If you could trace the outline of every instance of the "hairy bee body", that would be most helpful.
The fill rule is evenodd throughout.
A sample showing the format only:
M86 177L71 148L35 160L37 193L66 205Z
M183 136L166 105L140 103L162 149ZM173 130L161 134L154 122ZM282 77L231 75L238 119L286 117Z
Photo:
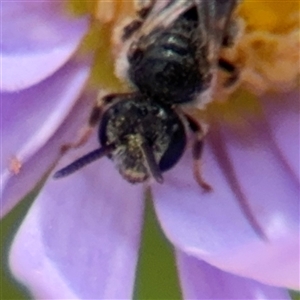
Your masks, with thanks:
M143 36L136 42L131 45L128 55L129 67L128 73L131 81L138 89L142 93L150 97L166 103L173 104L188 102L193 100L196 94L205 89L210 79L209 72L207 72L207 48L205 44L201 46L202 41L199 40L198 21L198 16L196 7L194 6L178 18L172 25L165 28L159 27L148 35Z
M99 122L98 136L101 146L56 173L55 177L67 176L95 160L105 156L113 160L121 175L131 183L141 183L153 177L159 183L163 182L162 173L173 167L179 160L183 153L187 142L187 130L190 129L194 134L195 140L193 146L194 168L195 178L202 187L208 190L208 185L201 178L199 163L203 147L203 141L204 131L200 122L193 117L181 104L190 103L194 100L200 103L207 103L207 99L211 99L211 93L216 76L216 70L219 63L219 51L222 45L232 13L237 4L237 0L171 0L165 1L152 0L144 2L151 4L136 14L139 19L128 25L124 28L122 38L123 46L120 52L120 68L116 67L116 72L120 78L126 79L133 87L132 91L122 94L111 94L101 97L100 103L94 109L90 118L91 128ZM224 60L221 65L226 66Z

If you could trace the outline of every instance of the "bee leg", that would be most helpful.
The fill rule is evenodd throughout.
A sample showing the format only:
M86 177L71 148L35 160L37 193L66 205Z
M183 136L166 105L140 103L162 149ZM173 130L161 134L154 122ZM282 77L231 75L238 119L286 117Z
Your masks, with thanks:
M88 123L85 127L80 130L78 138L75 142L63 144L60 149L61 153L65 153L66 152L72 148L78 148L85 144L89 139L95 127L98 123L101 117L103 110L104 107L112 102L118 94L107 94L109 95L98 97L100 98L92 109L89 116Z
M208 184L202 176L201 171L201 158L203 150L203 144L204 146L203 138L205 134L201 127L200 123L195 119L189 115L185 115L186 118L188 122L190 129L194 132L195 136L195 140L194 140L192 153L193 155L193 169L194 177L197 182L201 187L203 190L207 192L212 191L212 188L210 184Z
M137 13L140 18L144 20L145 20L147 16L148 16L154 5L156 1L157 0L138 0L137 3L138 8Z
M225 59L221 58L220 58L218 62L218 67L227 72L228 74L229 72L229 76L224 83L224 87L227 88L228 88L234 85L239 79L240 72L239 71L237 67L230 62Z
M236 42L243 33L245 29L245 25L242 19L236 18L231 18L228 23L225 29L222 42L222 47L226 48L230 48L234 46L236 43Z
M137 11L137 15L138 17L132 21L127 25L123 28L122 40L123 42L127 40L139 29L140 29L144 22L144 21L147 17L152 9L155 2L155 0L149 0L147 1L138 1L137 4L138 8Z
M127 25L123 28L122 39L123 42L127 40L142 26L143 22L139 19L135 19L132 21Z

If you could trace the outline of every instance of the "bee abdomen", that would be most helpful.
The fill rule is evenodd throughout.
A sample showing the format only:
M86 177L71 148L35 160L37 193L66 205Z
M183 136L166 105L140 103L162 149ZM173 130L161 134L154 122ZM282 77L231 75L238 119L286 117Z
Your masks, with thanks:
M181 56L185 56L189 55L190 51L190 43L189 38L183 35L179 34L168 33L161 39L159 47L161 48L161 54L167 57L172 55L180 57Z
M148 35L143 36L137 43L132 44L131 48L128 55L130 66L128 74L131 81L138 89L141 93L147 95L147 97L154 98L165 103L179 103L188 102L192 100L196 92L202 89L202 79L199 73L197 57L196 53L198 46L195 37L195 32L197 28L197 21L192 10L180 17L173 25L168 28L160 28Z

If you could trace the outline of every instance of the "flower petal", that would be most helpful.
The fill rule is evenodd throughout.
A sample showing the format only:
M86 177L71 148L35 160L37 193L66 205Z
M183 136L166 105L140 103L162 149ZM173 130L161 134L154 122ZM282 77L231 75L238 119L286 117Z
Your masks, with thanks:
M177 253L177 259L181 285L184 299L234 299L259 299L257 300L266 299L278 299L282 300L286 299L290 299L288 292L284 289L268 286L249 279L244 278L224 272L202 261L198 260L179 251Z
M196 183L191 170L192 162L190 151L188 151L174 170L165 175L165 185L154 185L153 191L157 213L161 223L169 239L180 249L186 253L193 255L229 272L261 281L267 284L298 289L299 283L299 184L274 147L274 143L266 127L266 122L259 117L254 120L247 120L248 128L247 134L238 134L224 123L221 127L217 125L213 127L208 135L203 155L203 174L207 182L212 185L213 191L205 194ZM253 219L240 208L246 202L252 213ZM259 228L266 235L267 240L262 239L255 226L254 219L258 224ZM299 147L295 143L289 147Z
M59 2L43 1L6 1L2 3L1 22L2 26L1 47L1 65L2 71L1 90L6 91L15 91L29 87L41 81L51 75L63 65L68 60L78 47L81 40L88 28L88 21L87 17L76 18L69 15L63 8L63 1Z
M142 186L134 186L124 181L114 168L113 163L106 158L100 160L65 178L57 180L49 179L42 191L34 203L15 238L10 257L10 264L14 274L22 283L26 285L36 298L49 299L128 299L132 297L135 269L137 261L143 210L143 193ZM85 146L79 151L75 151L63 160L62 166L86 152L91 151L91 147Z
M85 84L89 74L89 64L81 64L71 61L53 76L37 86L30 88L19 93L1 93L2 117L2 130L1 135L2 141L1 186L1 215L7 212L15 202L29 192L58 156L60 147L63 142L61 138L56 140L54 144L47 144L49 140L57 130L72 109L78 98ZM74 138L74 129L71 135L67 135L66 138ZM43 148L43 155L36 155ZM15 168L19 168L14 170L14 163L21 164ZM91 105L91 101L87 102Z
M297 90L286 94L268 96L264 98L262 102L269 127L273 136L275 144L274 146L278 148L283 157L284 160L293 173L297 180L300 181L300 155L299 157L300 149L300 123L299 119L300 111L300 91Z

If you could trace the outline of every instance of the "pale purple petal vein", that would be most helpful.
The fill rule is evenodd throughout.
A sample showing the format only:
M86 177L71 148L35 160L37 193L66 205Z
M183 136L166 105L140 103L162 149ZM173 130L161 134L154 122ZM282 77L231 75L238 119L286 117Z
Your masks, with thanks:
M213 191L209 193L204 193L194 180L191 168L192 163L191 150L187 149L182 161L176 168L165 175L165 185L155 185L153 189L156 210L162 226L170 240L180 249L188 254L193 255L229 272L258 280L267 284L297 289L299 284L299 186L293 175L279 157L272 138L268 136L265 127L265 121L258 118L254 123L248 119L249 126L247 134L238 134L224 124L213 126L206 140L206 145L203 156L203 175L208 183L212 185ZM247 218L240 208L239 201L246 201L255 219L266 236L268 240L263 240L253 229ZM286 131L287 135L295 130ZM299 147L294 144L290 147Z
M240 277L220 270L202 261L187 255L180 251L176 251L177 262L182 292L185 299L197 299L201 300L216 299L223 299L225 300L232 299L271 300L275 299L286 300L291 299L286 289L269 286L250 279Z
M271 95L264 97L262 103L264 110L267 123L274 140L274 147L278 149L279 154L282 155L283 161L292 172L296 180L300 183L300 122L299 118L300 114L300 90L296 90L288 93L275 95ZM276 105L273 105L275 101Z

